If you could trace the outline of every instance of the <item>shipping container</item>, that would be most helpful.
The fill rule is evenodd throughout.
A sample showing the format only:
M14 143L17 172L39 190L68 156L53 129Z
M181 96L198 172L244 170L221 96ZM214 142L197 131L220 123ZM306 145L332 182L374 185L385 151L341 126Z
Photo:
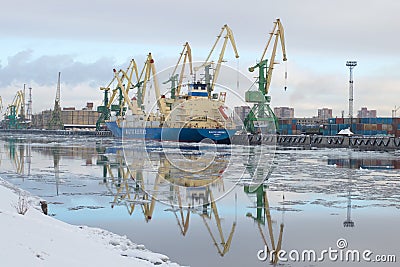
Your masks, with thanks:
M378 131L382 131L382 124L377 124L377 129Z
M392 120L393 122L392 118L385 118L385 124L392 124Z
M344 118L336 118L336 123L339 124L344 124Z
M362 124L366 124L369 123L369 118L361 118L361 122Z

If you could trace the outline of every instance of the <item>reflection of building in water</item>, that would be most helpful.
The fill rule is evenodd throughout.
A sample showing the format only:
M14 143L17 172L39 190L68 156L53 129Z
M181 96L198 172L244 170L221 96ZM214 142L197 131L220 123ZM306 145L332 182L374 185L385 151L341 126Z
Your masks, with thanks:
M256 217L250 212L245 215L250 218L251 218L256 222L262 239L264 244L267 249L266 253L275 252L270 259L270 263L276 264L278 261L277 253L281 250L282 244L282 240L284 227L283 218L280 227L278 240L276 245L273 230L273 224L271 216L267 192L265 185L262 184L257 186L253 186L245 185L244 188L245 193L251 196L255 195L256 199L255 203L256 205ZM265 226L265 223L267 223L268 229L268 234L264 233L263 226ZM268 243L266 236L270 235L269 236L269 241ZM282 213L285 212L283 208Z
M92 165L92 158L96 156L97 156L97 151L95 147L87 146L73 146L75 145L67 146L59 144L55 144L57 145L48 146L44 145L43 146L39 145L32 146L32 150L39 153L43 155L52 156L54 155L54 150L56 149L60 158L73 159L80 158L84 160L86 165Z
M27 167L27 175L30 176L31 175L32 151L38 152L45 155L52 156L53 160L54 175L56 188L56 194L59 195L59 183L60 179L59 176L60 172L59 167L60 158L63 150L68 150L69 147L62 147L59 145L48 146L42 147L38 145L32 146L31 139L25 140L26 139L21 140L13 138L5 138L4 140L6 141L5 146L9 152L8 154L13 166L15 167L16 173L24 176L25 172L25 167ZM27 166L25 166L25 159L26 161Z
M365 158L359 159L354 159L345 158L341 159L328 159L328 165L334 165L341 168L361 169L400 169L400 159L376 159L372 158L364 159Z

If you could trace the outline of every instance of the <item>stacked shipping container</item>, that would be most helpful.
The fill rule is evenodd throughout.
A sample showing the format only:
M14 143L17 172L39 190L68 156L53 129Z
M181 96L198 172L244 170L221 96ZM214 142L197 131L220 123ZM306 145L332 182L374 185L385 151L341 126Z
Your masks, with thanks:
M311 134L336 135L340 131L344 129L350 128L353 133L357 135L374 135L381 136L379 135L400 136L400 118L380 117L378 118L353 118L352 121L348 118L329 118L327 122L322 125L317 123L313 125L306 125L299 123L298 119L280 119L278 132L284 135Z
M323 130L323 135L336 135L339 131L343 129L350 128L353 133L357 135L390 135L399 136L400 132L400 118L381 117L379 118L354 118L351 124L349 119L337 118L331 118L328 120L328 124L324 125Z

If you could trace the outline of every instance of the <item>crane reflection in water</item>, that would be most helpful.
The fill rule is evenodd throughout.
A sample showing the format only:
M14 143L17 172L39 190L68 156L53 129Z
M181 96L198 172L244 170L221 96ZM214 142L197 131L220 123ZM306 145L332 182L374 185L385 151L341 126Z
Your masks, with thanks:
M222 257L228 253L233 242L237 224L237 198L236 194L229 198L235 201L235 217L228 222L219 209L215 194L226 190L224 175L229 163L228 157L222 153L215 157L211 163L203 162L206 158L195 151L189 149L184 156L187 161L183 160L177 163L174 153L156 150L148 151L139 146L127 151L117 150L112 153L106 152L99 156L97 164L103 165L103 181L113 198L111 202L112 207L118 205L126 207L131 216L136 210L142 213L147 223L151 222L156 205L167 205L163 211L172 213L178 226L179 232L182 236L186 236L189 231L190 222L195 217L200 218L218 254ZM247 217L252 218L257 224L262 239L268 248L278 251L282 248L283 226L283 220L280 225L279 240L275 242L273 231L273 223L269 205L267 192L265 183L254 185L244 185L244 192L252 197L255 193L256 199L256 216L248 212ZM266 181L268 177L264 173L270 174L272 170L265 167L259 168L250 161L258 162L259 157L250 157L249 161L244 161L246 169L253 181ZM207 166L200 171L191 172L187 170L194 161L197 165L190 169L195 169L199 166ZM269 232L264 233L263 229L266 224ZM154 171L149 171L149 166L155 167ZM270 261L277 264L277 257ZM266 241L269 235L270 243Z
M279 229L279 235L276 243L273 228L273 223L268 196L268 181L273 169L273 163L268 169L264 168L259 168L261 167L253 164L255 163L251 161L245 166L250 176L252 181L244 185L243 189L246 194L253 199L254 207L256 209L256 213L248 212L245 217L251 218L257 225L257 227L266 250L267 255L271 255L270 263L274 265L278 263L278 259L277 255L282 248L282 242L284 226L284 214L285 208L282 207L282 217ZM285 200L284 195L282 195L282 205L284 204ZM264 229L267 225L267 230Z
M106 153L99 155L97 165L103 165L103 182L113 197L111 207L118 205L127 207L128 214L132 215L139 205L140 211L144 216L145 221L149 223L153 217L155 205L167 205L164 211L173 213L181 235L185 236L188 232L191 217L196 216L200 217L219 255L223 256L229 251L236 226L236 217L230 225L228 234L224 234L222 218L218 210L218 205L214 198L214 191L225 191L224 182L222 175L229 164L227 158L223 156L217 158L209 165L205 164L200 156L192 152L185 154L186 163L172 164L170 160L175 159L174 155L168 155L158 152L150 153L139 148L128 151L116 150L114 154ZM197 160L199 165L208 166L199 172L186 172L181 170L189 166L182 166ZM148 169L149 165L158 167L152 178ZM128 158L135 159L128 163L124 160ZM132 155L126 156L127 152Z

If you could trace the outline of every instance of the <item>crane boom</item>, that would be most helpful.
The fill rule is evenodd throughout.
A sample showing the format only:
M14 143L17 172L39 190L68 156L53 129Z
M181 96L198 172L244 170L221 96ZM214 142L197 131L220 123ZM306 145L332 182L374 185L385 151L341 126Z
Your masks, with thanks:
M179 80L176 91L176 95L179 96L181 90L183 79L185 68L186 62L188 58L189 60L190 75L194 74L193 73L192 59L191 48L188 42L186 42L177 64L174 69L173 74L175 74L175 72L182 58L182 55L184 55L183 63L182 66L181 71L179 75Z
M228 40L229 40L233 48L235 54L235 58L239 58L239 56L234 38L232 30L231 30L227 24L225 24L221 29L221 30L214 44L211 49L211 50L204 63L201 65L195 68L195 72L201 68L209 66L212 64L212 61L209 61L211 56L215 49L215 48L219 41L222 36L223 32L226 31L224 38L224 42L222 46L218 61L216 66L211 84L211 86L209 89L210 92L214 90L215 84L218 78L218 77L226 48ZM209 97L210 99L211 95L209 92Z
M265 88L264 90L265 94L268 94L274 67L273 68L274 64L278 64L275 61L277 47L278 45L278 39L280 39L280 41L283 57L283 61L287 61L285 44L284 37L284 30L282 25L279 18L274 23L274 25L273 30L268 34L270 35L265 48L261 57L260 63L258 64L254 67L248 68L251 73L257 65L264 61L264 58L271 42L272 39L275 35L275 39L274 42L267 72L267 78L265 84Z
M18 90L16 94L13 99L12 103L7 107L6 111L6 115L11 115L11 110L14 110L15 114L15 116L19 116L21 107L21 104L23 100L23 94L22 90Z
M132 59L129 66L128 66L121 79L121 85L125 79L128 79L128 85L125 90L128 94L128 92L132 84L132 78L134 71L137 80L139 79L138 76L138 71L136 63L134 59ZM110 98L108 105L107 103L107 108L111 108L110 107L114 101L116 96L118 93L118 88L116 88L112 90L112 94ZM101 87L100 90L110 90L110 87L112 83L116 80L115 74L113 78L110 82L107 87ZM125 100L123 104L125 104Z
M121 92L123 95L124 100L123 103L123 107L125 103L127 103L133 114L138 114L138 109L137 104L135 107L131 102L127 92L129 89L130 81L129 83L128 81L128 85L127 87L128 89L125 89L123 83L122 85L122 80L120 76L119 78L119 73L122 73L125 78L127 75L125 71L121 70L118 73L114 68L114 74L118 83L118 87L120 88Z
M155 93L157 101L158 106L161 114L164 115L166 115L167 111L167 107L165 101L165 96L162 96L160 92L157 76L156 69L155 70L154 60L152 57L151 53L149 53L148 58L148 63L150 67L152 73L154 86L155 88Z
M171 81L171 98L174 99L178 96L180 95L184 74L186 63L189 59L190 75L194 74L193 73L192 59L191 48L188 42L186 42L178 60L177 64L175 66L169 79L162 84L165 84ZM182 68L181 66L180 74L176 74L177 69L182 59L183 58ZM178 85L174 84L178 81ZM179 78L179 82L178 80L178 76Z

